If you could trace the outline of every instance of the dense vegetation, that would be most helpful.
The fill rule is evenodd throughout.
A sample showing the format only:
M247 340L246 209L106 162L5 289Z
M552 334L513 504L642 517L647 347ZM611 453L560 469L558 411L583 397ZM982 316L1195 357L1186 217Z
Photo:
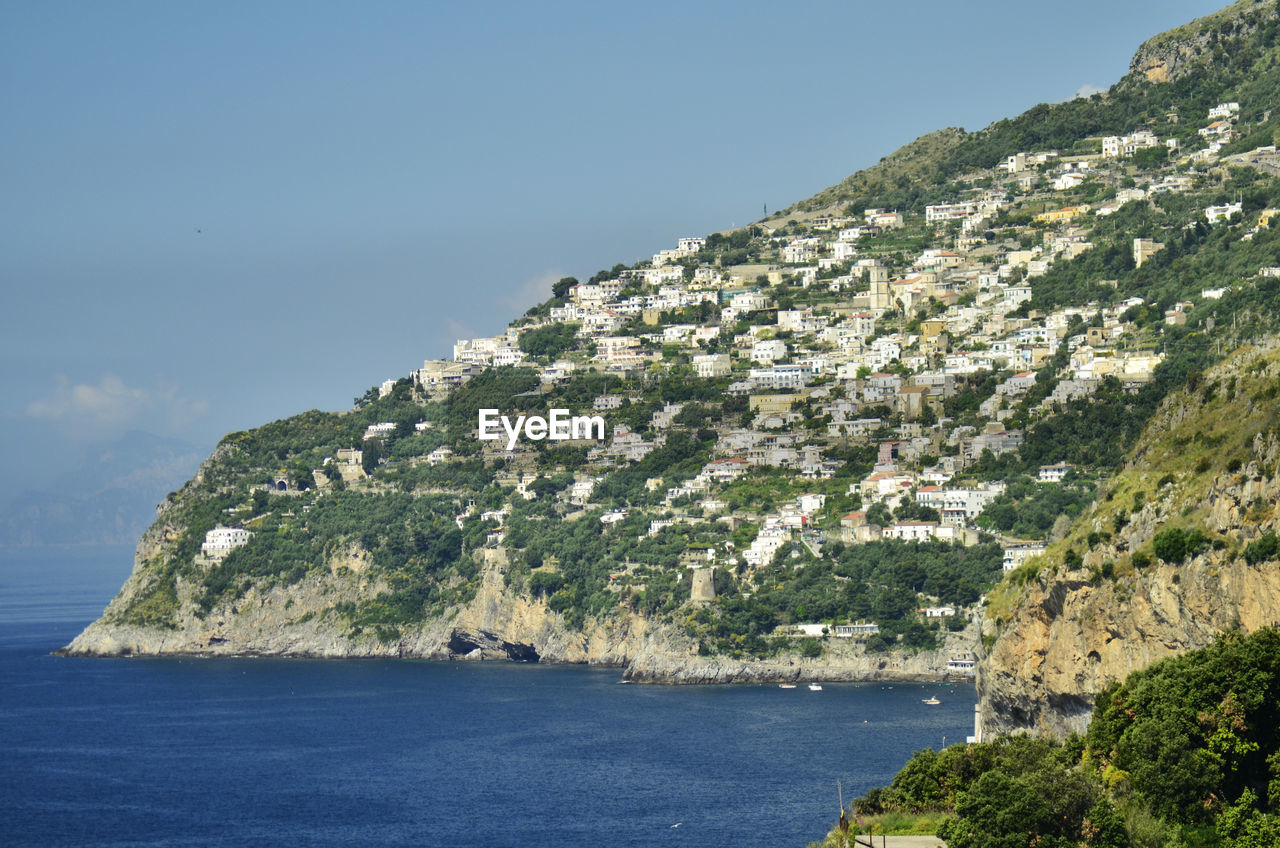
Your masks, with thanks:
M854 804L861 814L944 812L949 815L937 832L953 848L1000 848L1018 846L1117 848L1176 847L1271 848L1280 843L1280 633L1268 628L1249 635L1227 634L1205 649L1156 663L1101 692L1087 734L1062 743L1016 735L987 743L918 751L888 786L871 790Z
M978 520L979 526L1020 538L1036 539L1045 538L1059 518L1075 519L1094 497L1094 487L1086 482L1059 484L1042 484L1023 478L1011 482L1004 493L986 506Z
M808 554L794 561L788 548L780 551L774 563L756 577L760 587L749 600L730 595L690 617L691 632L701 640L704 651L743 655L766 655L780 646L766 637L776 625L803 622L875 621L882 631L866 640L868 651L885 651L901 637L901 646L910 649L933 649L938 643L938 619L925 623L917 613L925 595L955 606L970 605L1001 574L1002 550L997 544L986 544L969 547L943 542L909 542L890 540L853 546L834 545L827 558L818 559Z

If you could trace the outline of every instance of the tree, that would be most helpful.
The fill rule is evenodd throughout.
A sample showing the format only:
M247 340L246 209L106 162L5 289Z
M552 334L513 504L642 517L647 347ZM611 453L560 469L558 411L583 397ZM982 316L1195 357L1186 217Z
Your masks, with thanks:
M552 359L567 351L577 347L576 331L579 325L575 323L554 323L546 326L524 331L518 336L518 343L521 350L534 357Z
M363 469L367 474L371 474L376 469L385 449L383 442L379 439L370 439L363 443L361 464Z
M552 287L552 296L558 299L563 299L567 297L570 289L574 286L579 284L578 278L571 276L566 276L554 283Z
M1183 530L1179 528L1165 528L1155 535L1152 540L1153 553L1161 560L1168 563L1179 563L1183 561L1187 553L1185 535Z
M893 517L891 512L883 502L877 502L868 509L865 516L868 523L884 527L890 526L893 522Z
M1280 539L1274 531L1268 533L1248 544L1244 551L1244 558L1251 565L1275 559L1280 552Z

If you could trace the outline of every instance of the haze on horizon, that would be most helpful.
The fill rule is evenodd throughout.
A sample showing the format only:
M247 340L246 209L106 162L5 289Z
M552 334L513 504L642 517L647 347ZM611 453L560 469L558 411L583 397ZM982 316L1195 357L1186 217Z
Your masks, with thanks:
M1178 0L1142 6L1085 0L1065 10L1002 0L981 7L914 0L897 4L645 3L622 7L582 3L454 5L387 2L371 7L287 2L211 7L155 3L0 4L0 104L8 120L0 145L5 202L0 208L2 431L11 459L0 502L73 466L85 450L134 429L182 439L207 452L221 435L311 408L342 409L374 383L447 355L455 338L496 332L548 293L551 281L646 257L679 238L744 225L839 181L921 134L949 125L975 129L1033 106L1105 88L1121 77L1142 40L1224 6L1215 0Z

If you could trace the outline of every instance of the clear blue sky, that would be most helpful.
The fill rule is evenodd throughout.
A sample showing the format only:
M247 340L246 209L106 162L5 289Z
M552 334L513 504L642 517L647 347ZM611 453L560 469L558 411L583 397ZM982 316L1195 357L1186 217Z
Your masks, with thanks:
M1213 0L1070 4L902 2L894 3L323 3L11 2L0 3L0 281L1 428L11 459L0 496L32 483L87 445L134 427L212 447L220 435L310 408L343 409L369 386L447 354L455 337L496 332L546 293L551 279L644 258L677 239L747 223L838 181L921 134L950 124L970 129L1120 78L1141 40L1219 8Z

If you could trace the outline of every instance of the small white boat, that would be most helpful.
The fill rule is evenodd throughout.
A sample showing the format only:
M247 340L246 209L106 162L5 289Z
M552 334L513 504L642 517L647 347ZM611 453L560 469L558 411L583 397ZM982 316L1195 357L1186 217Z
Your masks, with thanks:
M809 683L808 687L810 691L822 691L822 686L817 683Z
M796 689L796 684L786 683L780 683L778 688L785 689Z
M922 703L929 705L937 705L941 703L940 700L935 697L931 697L928 699L923 699Z

